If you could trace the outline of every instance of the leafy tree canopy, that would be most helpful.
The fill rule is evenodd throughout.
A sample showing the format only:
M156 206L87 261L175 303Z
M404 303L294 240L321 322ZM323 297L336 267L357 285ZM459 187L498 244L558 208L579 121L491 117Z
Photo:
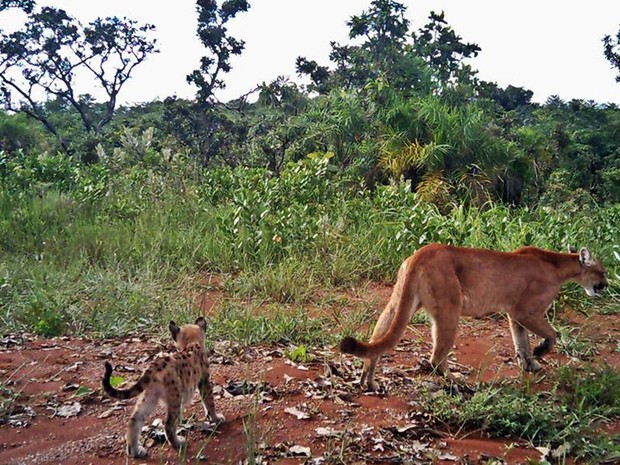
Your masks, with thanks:
M406 8L403 4L393 0L374 0L368 10L348 21L350 40L361 41L361 45L341 45L332 41L330 59L337 65L334 71L304 57L296 58L297 73L309 76L312 82L311 88L321 93L326 93L337 87L354 88L363 88L369 83L379 79L384 79L397 89L405 92L419 94L429 93L434 89L462 81L469 82L475 73L463 63L464 59L475 57L480 49L476 44L464 42L447 23L443 12L439 14L431 12L428 23L416 33L410 31L410 24L405 16Z
M357 89L364 88L367 84L380 78L388 80L391 84L404 89L413 89L428 91L430 84L430 77L422 60L413 54L411 45L408 41L409 22L404 15L407 7L393 0L376 0L371 3L369 10L347 21L350 39L360 41L361 45L342 45L335 42L331 42L330 60L336 64L336 69L330 72L329 68L304 57L298 57L296 63L298 73L309 76L312 81L312 89L325 94L334 88Z
M52 7L45 7L34 10L34 2L22 1L3 2L3 7L16 6L30 12L22 28L9 34L0 33L0 87L2 102L7 110L24 113L39 121L57 138L66 152L70 148L60 128L55 125L41 100L45 98L59 100L74 110L79 116L84 132L99 135L103 127L110 122L116 108L118 95L136 67L152 53L156 52L155 39L150 36L155 27L148 24L142 25L130 19L114 17L98 18L84 26L64 10ZM105 104L102 112L93 112L92 99L79 94L76 87L77 75L86 75L105 92Z
M245 46L245 42L228 35L226 24L238 14L247 11L250 7L248 0L225 0L220 5L214 0L197 0L198 22L198 36L207 49L209 54L201 59L200 68L187 75L187 81L199 87L197 97L200 102L206 102L212 99L214 91L226 87L221 74L228 73L231 69L230 60L232 56L241 54Z
M476 56L481 49L477 44L464 42L447 23L444 12L438 14L432 11L429 17L430 22L413 35L414 41L414 48L419 56L425 59L436 73L436 77L445 85L461 78L467 78L471 73L470 68L463 68L463 60Z
M36 4L35 0L0 0L0 11L4 11L5 9L12 8L18 8L22 10L27 13L31 13L34 8Z
M620 29L614 39L610 35L606 35L603 39L604 47L604 54L607 60L611 63L612 67L618 70L618 74L615 81L620 82Z

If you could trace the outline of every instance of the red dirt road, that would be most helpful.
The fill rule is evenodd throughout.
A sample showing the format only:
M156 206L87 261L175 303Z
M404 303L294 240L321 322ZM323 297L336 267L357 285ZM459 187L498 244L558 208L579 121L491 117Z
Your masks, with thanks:
M285 357L283 348L262 346L244 349L232 344L218 343L214 349L211 368L216 390L216 407L228 420L214 431L202 423L202 408L197 401L184 414L189 442L187 453L181 457L166 445L145 437L150 456L144 460L127 460L124 454L124 432L133 402L119 403L102 398L99 388L105 360L110 359L120 375L132 382L157 354L172 348L168 341L145 337L94 341L72 338L45 339L30 335L4 336L0 350L0 400L13 393L18 394L11 413L0 427L0 463L9 465L26 464L113 464L240 463L250 454L267 463L291 464L312 463L400 463L396 457L407 456L410 463L467 464L487 463L493 458L508 464L527 463L528 459L540 460L541 453L524 442L491 440L471 432L443 430L434 426L415 407L420 385L432 388L443 380L415 372L420 360L427 358L430 349L429 330L425 325L412 325L396 351L381 360L378 372L379 383L386 389L377 394L363 394L355 382L359 374L359 363L348 357L342 357L332 348L311 348L312 361L302 364L293 363ZM451 368L467 386L475 386L476 381L519 377L506 321L500 317L481 320L464 320L451 361ZM585 319L579 316L580 337L589 337L599 350L599 357L615 367L620 367L620 356L616 345L620 335L620 316L611 315ZM576 362L556 351L545 359L545 367ZM161 407L147 424L164 415ZM149 431L157 433L158 428L151 426ZM541 379L532 374L533 383Z

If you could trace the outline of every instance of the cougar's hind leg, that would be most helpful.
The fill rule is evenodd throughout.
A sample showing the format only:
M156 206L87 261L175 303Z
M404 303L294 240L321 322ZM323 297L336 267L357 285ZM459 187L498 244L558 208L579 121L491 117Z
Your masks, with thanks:
M432 328L433 347L430 362L432 368L441 374L449 375L448 362L448 357L449 353L453 347L456 337L459 317L458 313L443 316L441 321L437 321L433 318Z
M463 300L461 288L458 279L454 273L445 273L439 282L434 282L438 289L432 289L428 294L433 296L427 300L431 301L425 307L432 322L432 331L433 347L430 362L432 367L438 372L442 374L449 375L448 363L448 356L454 345L456 337L458 325L462 310Z
M379 357L365 359L362 373L360 383L362 387L370 391L376 391L379 389L379 385L374 380L375 372L377 363Z
M380 316L376 324L369 342L371 343L381 338L389 329L393 320L395 311L395 307L391 301L390 301ZM360 382L362 388L372 391L378 390L379 386L374 380L377 362L378 362L379 356L378 356L365 359Z

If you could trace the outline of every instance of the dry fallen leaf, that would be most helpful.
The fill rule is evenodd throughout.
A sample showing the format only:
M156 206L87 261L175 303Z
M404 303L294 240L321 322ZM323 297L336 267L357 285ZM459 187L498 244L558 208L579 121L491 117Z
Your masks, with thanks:
M557 448L551 451L551 455L554 459L558 459L565 458L566 454L567 456L571 449L571 444L567 442L565 442Z
M401 434L402 434L408 431L417 427L417 425L415 424L407 424L409 425L405 425L397 427L396 426L396 431Z
M98 416L99 419L104 419L110 417L114 412L119 410L123 410L123 406L117 405L107 410Z
M458 456L445 452L443 452L439 454L438 459L441 460L452 461L456 461L460 458Z
M74 402L74 403L61 406L56 412L56 416L67 418L76 416L80 413L81 409L81 404L78 402Z
M343 431L336 430L330 427L320 427L315 429L317 436L322 437L336 437L343 433L341 432Z
M410 445L415 452L419 452L425 450L429 448L429 444L421 442L417 440L415 440L410 443Z
M311 449L308 447L303 446L299 445L294 445L289 448L289 453L294 456L303 456L310 457L311 455Z
M537 450L540 452L541 456L541 460L542 460L546 459L550 451L550 448L548 447L539 446L541 447L536 447L536 451Z
M286 409L285 407L285 412L297 417L298 420L310 419L312 417L311 416L308 412L304 412L300 410L295 407L287 407Z

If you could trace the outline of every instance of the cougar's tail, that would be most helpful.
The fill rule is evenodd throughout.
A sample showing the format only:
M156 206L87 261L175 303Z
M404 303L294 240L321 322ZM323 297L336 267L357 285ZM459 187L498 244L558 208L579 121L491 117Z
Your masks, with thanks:
M395 347L403 336L407 325L414 311L418 309L420 302L418 295L417 284L415 276L410 262L408 266L406 261L401 268L396 285L389 303L388 307L393 306L395 313L389 327L385 333L377 339L367 343L359 341L352 337L346 337L342 339L339 345L341 352L353 355L362 358L370 358L375 357L387 352ZM380 325L381 317L377 324Z
M138 380L134 386L126 390L119 390L115 388L110 384L110 380L113 369L112 365L106 361L105 364L105 373L102 381L102 385L107 395L120 400L124 400L132 398L142 393L149 382L150 378L146 373Z

